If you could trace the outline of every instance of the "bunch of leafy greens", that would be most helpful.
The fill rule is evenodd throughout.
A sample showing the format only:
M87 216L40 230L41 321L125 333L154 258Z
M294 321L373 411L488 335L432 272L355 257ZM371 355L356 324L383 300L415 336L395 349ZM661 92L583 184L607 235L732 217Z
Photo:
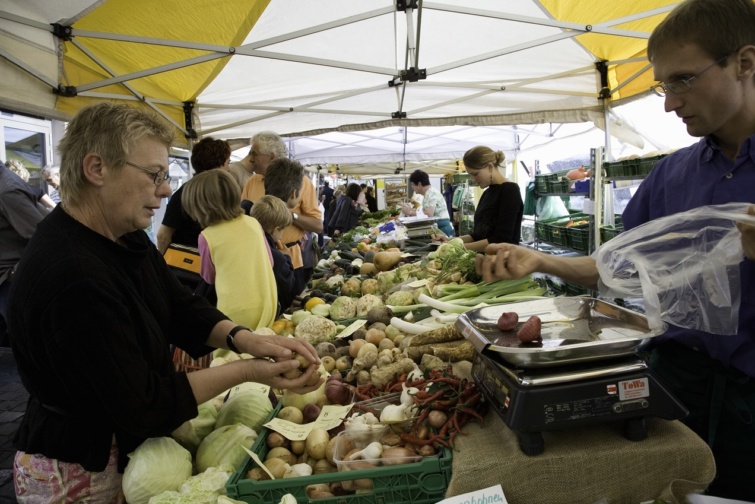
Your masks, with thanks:
M435 279L435 283L441 283L445 280L450 279L458 273L462 282L467 280L477 282L481 279L475 270L475 264L476 252L465 248L462 239L456 238L448 242L441 245L435 253L435 259L441 262L441 272Z
M369 236L370 232L366 227L362 226L357 226L349 231L341 235L339 241L352 243L356 241L356 235Z

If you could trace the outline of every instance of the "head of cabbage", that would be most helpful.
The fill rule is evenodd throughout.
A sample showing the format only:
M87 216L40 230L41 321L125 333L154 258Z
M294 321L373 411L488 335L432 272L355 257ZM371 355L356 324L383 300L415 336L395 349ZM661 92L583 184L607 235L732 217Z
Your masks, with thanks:
M236 393L231 393L230 397L223 403L218 413L215 429L229 425L240 423L250 428L256 432L260 431L263 424L271 414L273 410L273 406L268 396L257 390L247 390Z
M132 452L128 455L129 461L125 469L122 482L122 486L126 500L130 504L148 504L150 498L165 491L175 491L192 475L192 454L170 437L148 438Z
M204 472L207 468L228 464L234 467L238 467L246 454L244 448L250 449L257 436L257 432L242 424L238 423L217 428L204 439L197 450L196 459L197 471Z

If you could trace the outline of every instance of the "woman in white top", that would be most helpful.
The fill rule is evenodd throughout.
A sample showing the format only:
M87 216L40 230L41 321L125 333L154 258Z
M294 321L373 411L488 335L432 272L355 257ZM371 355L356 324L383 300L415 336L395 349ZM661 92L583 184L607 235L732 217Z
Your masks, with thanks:
M427 173L421 170L415 170L409 177L413 192L423 195L422 209L424 214L429 217L434 217L438 218L437 225L442 232L449 237L454 237L454 232L451 223L445 199L440 191L430 185L429 177ZM402 211L406 216L416 215L416 210L413 209L411 205L406 204L402 206Z

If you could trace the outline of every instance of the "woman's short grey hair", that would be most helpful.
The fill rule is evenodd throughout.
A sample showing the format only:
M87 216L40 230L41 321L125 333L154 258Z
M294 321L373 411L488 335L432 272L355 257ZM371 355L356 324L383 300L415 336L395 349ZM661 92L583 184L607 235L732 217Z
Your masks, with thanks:
M122 169L136 143L146 138L152 138L162 143L169 149L174 139L174 128L152 112L139 108L108 102L102 102L80 110L69 124L58 148L61 155L60 176L60 193L62 201L73 203L79 202L88 183L83 172L83 161L88 154L95 153L99 155L103 162L115 171Z

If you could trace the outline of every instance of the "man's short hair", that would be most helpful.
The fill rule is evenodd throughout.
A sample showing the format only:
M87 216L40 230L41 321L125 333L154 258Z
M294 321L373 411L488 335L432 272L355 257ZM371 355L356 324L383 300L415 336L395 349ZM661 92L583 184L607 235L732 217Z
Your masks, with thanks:
M654 29L648 41L647 51L648 59L652 62L656 55L682 43L693 43L715 60L733 53L744 46L755 44L755 5L752 0L686 0L673 9ZM723 61L722 66L727 64Z
M303 185L304 169L302 165L298 162L287 158L278 158L273 160L267 169L264 179L265 193L279 198L284 201L288 201L295 191L300 193Z

